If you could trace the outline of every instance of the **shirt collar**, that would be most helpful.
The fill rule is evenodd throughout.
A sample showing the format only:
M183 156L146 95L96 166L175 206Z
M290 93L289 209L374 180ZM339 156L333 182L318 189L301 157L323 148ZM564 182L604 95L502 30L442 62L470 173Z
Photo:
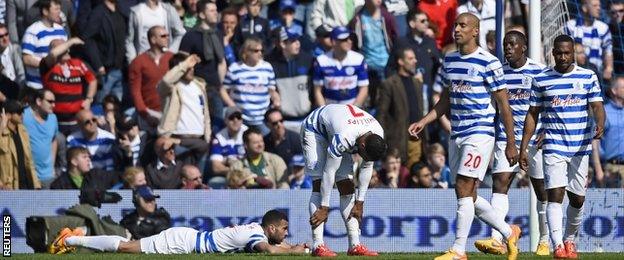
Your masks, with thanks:
M157 170L161 170L162 168L166 168L165 169L169 167L169 166L164 164L162 161L158 160L156 168ZM175 159L173 162L172 160L172 165L175 166L176 164Z

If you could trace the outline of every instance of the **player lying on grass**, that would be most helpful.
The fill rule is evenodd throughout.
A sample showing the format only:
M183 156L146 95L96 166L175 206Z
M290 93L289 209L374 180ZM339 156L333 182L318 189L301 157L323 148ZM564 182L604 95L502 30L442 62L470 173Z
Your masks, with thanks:
M288 253L304 253L308 246L304 244L290 245L283 240L288 235L288 221L285 214L276 210L270 210L263 216L261 224L255 223L218 229L211 231L198 231L192 228L180 227L169 228L156 235L132 241L119 236L83 236L84 231L79 229L71 230L67 228L63 229L51 245L49 252L55 254L60 254L72 251L77 247L83 247L105 252L134 253L161 254L217 253L246 252L259 252L275 254Z

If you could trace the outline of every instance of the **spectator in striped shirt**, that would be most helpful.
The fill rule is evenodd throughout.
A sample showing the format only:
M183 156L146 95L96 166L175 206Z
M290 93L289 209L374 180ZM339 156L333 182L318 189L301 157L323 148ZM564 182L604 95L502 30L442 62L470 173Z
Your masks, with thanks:
M80 146L88 149L93 163L93 168L99 168L107 171L111 171L115 169L114 152L115 140L115 136L111 133L97 127L97 121L90 110L82 110L76 115L80 130L75 132L68 136L67 143L68 148Z
M61 3L57 0L40 0L40 10L41 20L34 23L27 28L22 39L22 43L23 59L26 70L26 86L36 89L42 89L42 80L39 71L39 66L41 61L47 54L52 41L56 39L67 40L68 36L61 24Z
M538 116L544 117L541 121L545 134L542 151L543 157L544 185L547 193L548 203L546 211L551 238L555 247L554 258L577 258L575 239L583 217L583 207L587 185L589 157L592 152L592 139L601 139L605 124L605 113L600 92L600 86L596 76L592 71L580 67L574 63L574 41L569 35L561 35L554 39L553 52L555 67L547 69L533 78L529 109L525 120L520 152L520 167L526 171L529 167L529 156L527 149L536 127ZM570 202L567 209L567 221L564 234L562 202L566 191ZM590 122L589 114L590 107L596 124ZM595 124L595 132L591 126Z
M340 26L333 29L331 35L333 45L332 50L320 55L314 63L313 70L314 98L317 106L322 106L328 104L353 104L357 106L362 106L368 95L368 79L367 66L364 60L364 56L356 52L352 51L352 43L350 37L350 31L345 27Z
M236 106L241 109L243 121L246 125L260 129L263 135L269 134L269 130L263 122L265 112L271 107L279 108L281 103L280 95L276 90L276 85L275 74L270 63L263 60L263 47L262 42L259 38L251 37L245 41L240 50L240 55L242 62L232 64L229 68L220 92L222 98L225 104L230 107Z
M595 64L599 71L603 71L603 79L607 81L611 80L613 70L612 36L607 24L599 20L601 11L601 5L600 0L583 0L582 10L583 15L574 20L568 21L566 25L566 33L574 38L575 41L582 43L585 47L585 53L587 54L589 62Z

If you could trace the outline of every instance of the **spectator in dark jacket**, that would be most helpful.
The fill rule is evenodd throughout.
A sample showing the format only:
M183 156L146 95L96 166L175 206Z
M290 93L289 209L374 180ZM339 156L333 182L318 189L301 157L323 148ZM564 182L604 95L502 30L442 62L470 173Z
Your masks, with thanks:
M123 226L132 234L132 239L135 240L158 234L162 231L171 227L171 218L168 212L163 208L157 208L156 199L161 197L154 193L150 187L146 185L136 187L133 191L133 203L135 206L135 210L129 214L124 216L120 223Z
M262 0L245 0L245 6L247 10L247 14L241 18L235 33L234 40L235 38L235 45L241 46L244 41L251 36L254 36L261 39L264 49L267 53L270 48L269 35L270 37L270 29L268 20L260 17L260 11L262 7Z
M89 150L83 147L72 147L67 150L67 159L68 169L55 179L50 186L51 189L80 189L84 187L89 187L99 189L109 189L119 182L120 182L120 177L118 173L114 172L108 172L97 169L91 169L91 160Z
M279 109L271 108L265 114L265 123L270 130L270 133L264 137L264 142L266 146L266 151L277 154L286 162L291 162L293 155L303 153L300 140L299 134L290 130L287 130L284 125L284 119Z

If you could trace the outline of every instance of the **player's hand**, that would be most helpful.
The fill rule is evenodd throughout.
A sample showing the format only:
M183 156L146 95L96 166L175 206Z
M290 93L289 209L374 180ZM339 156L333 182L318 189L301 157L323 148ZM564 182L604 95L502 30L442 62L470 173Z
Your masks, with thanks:
M356 200L352 209L349 215L349 220L350 218L354 218L358 221L360 228L361 226L361 224L363 212L363 205L364 203L365 202Z
M313 228L315 228L321 224L327 221L329 209L329 207L321 206L313 213L313 214L310 219L310 223Z
M536 139L536 145L537 149L541 149L542 147L545 136L545 134L543 133L540 134L539 133Z
M527 152L523 150L524 151L520 151L519 160L519 164L520 168L526 172L528 171L528 156Z
M510 166L511 166L515 165L518 161L518 152L516 147L514 143L507 143L505 150L505 154Z
M291 247L292 252L295 253L305 253L306 251L307 245L305 244L296 244Z
M426 125L422 121L419 121L410 125L408 129L409 134L417 139L419 139L418 134L423 130Z
M596 132L593 138L596 139L601 139L603 135L604 131L604 128L600 126L596 126Z

